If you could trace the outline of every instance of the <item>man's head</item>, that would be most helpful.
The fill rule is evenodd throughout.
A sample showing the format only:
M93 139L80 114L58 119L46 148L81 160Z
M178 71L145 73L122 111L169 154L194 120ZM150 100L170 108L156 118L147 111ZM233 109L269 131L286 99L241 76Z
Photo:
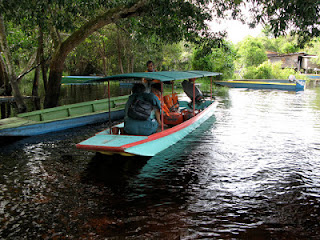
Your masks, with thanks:
M155 83L151 85L151 90L157 92L155 93L160 92L161 92L161 84L159 83Z
M147 68L149 72L153 72L154 70L154 64L150 59L147 63Z
M141 93L145 92L146 88L145 87L142 83L135 83L132 88L132 93Z

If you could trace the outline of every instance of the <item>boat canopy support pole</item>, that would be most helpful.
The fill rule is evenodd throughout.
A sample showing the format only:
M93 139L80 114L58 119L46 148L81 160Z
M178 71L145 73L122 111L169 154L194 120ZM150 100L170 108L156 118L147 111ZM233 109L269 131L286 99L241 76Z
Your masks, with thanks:
M174 81L171 82L172 86L172 95L173 97L174 89Z
M110 80L108 80L108 107L109 115L108 113L109 118L109 122L110 134L112 133L111 124L111 98L110 94L111 96L110 91Z
M192 79L193 83L193 116L195 116L195 83L196 79L194 79L196 78Z
M213 87L212 75L210 78L210 100L212 101Z
M161 97L160 95L161 99L161 131L165 130L164 129L164 110L163 112L164 105L163 90L164 90L163 83L161 80Z

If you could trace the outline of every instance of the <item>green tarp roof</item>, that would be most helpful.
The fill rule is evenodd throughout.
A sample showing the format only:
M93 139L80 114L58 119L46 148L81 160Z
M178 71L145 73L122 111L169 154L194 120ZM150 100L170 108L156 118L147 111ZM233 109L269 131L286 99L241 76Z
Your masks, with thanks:
M139 72L122 74L104 77L90 80L86 81L87 83L92 82L99 82L111 80L115 80L130 79L130 78L137 79L142 78L159 80L164 82L167 81L171 81L196 78L207 77L221 75L221 73L212 72L204 71L162 71L160 72Z

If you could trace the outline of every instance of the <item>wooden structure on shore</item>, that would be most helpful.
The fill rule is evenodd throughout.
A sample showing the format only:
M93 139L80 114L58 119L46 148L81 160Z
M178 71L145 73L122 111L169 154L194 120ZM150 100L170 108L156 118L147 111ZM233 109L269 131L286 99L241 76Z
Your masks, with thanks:
M11 104L15 103L15 99L14 96L0 96L0 101L1 115L1 119L7 118L10 117L11 113ZM35 99L39 97L29 96L23 96L24 99Z

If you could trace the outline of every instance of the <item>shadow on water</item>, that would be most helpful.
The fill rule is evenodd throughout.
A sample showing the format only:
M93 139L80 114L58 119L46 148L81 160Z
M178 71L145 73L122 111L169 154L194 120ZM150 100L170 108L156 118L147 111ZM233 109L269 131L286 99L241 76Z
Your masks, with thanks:
M67 141L70 143L77 143L108 127L110 125L107 123L93 124L81 127L72 128L70 129L33 136L27 137L12 137L8 136L0 137L0 148L3 153L7 152L9 153L16 150L28 145L33 145L41 143L47 144L52 143L58 144L60 147L60 142Z
M128 181L139 181L146 178L156 178L164 172L170 171L171 167L175 168L176 166L175 162L187 155L192 151L192 147L199 142L199 135L210 129L215 121L215 117L211 117L197 129L186 137L177 143L153 157L134 156L128 157L122 156L117 154L113 155L105 155L97 152L92 158L88 165L86 170L83 174L83 181L100 184L110 187L117 187L120 185L124 185L128 184Z
M0 136L0 147L9 145L19 141L23 139L25 139L25 137L18 137L12 136L14 137L8 136Z
M135 156L127 157L116 154L114 155L105 155L100 153L96 153L96 155L92 158L83 174L82 179L85 182L96 184L102 184L113 189L126 185L127 181L131 178L138 174L142 168L147 162L151 158L149 157Z

